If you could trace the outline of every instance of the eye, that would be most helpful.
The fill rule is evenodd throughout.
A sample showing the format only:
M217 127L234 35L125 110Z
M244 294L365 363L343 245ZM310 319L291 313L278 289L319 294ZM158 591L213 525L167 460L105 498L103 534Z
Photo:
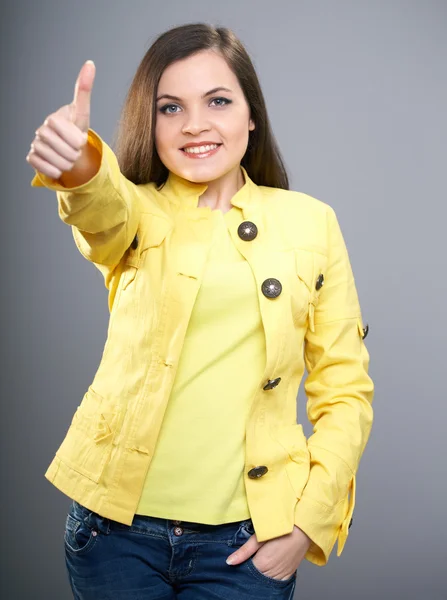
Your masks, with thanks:
M228 104L232 103L232 100L229 99L224 97L216 97L210 102L218 102L217 106L221 107L222 106L226 106L224 105Z
M167 104L159 108L159 111L164 114L175 114L181 110L179 106L171 103L172 104ZM218 107L222 107L228 104L232 103L232 100L224 97L216 97L211 100L211 104L215 103L214 105Z
M178 111L172 111L168 109L175 108L173 109L180 108L178 105L174 104L167 104L159 108L159 111L164 114L176 114L174 113Z

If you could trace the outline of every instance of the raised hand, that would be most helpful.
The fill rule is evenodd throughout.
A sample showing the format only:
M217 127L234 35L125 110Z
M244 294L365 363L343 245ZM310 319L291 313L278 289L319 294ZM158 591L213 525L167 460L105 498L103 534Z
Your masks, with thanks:
M90 124L91 94L96 70L93 61L86 61L80 71L75 84L73 101L69 105L64 105L55 112L48 115L43 124L36 130L34 139L26 159L33 167L45 175L57 179L65 172L71 171L78 161L82 159L83 150L87 141L87 134Z

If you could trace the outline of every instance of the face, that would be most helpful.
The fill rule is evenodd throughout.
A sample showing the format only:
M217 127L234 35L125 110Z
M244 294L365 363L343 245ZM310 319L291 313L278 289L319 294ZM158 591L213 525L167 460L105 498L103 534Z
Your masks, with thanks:
M213 51L203 51L197 54L173 63L165 69L158 85L155 137L156 149L163 164L176 175L193 182L210 182L238 169L247 148L249 133L255 126L250 117L250 110L237 78L231 70L222 56Z

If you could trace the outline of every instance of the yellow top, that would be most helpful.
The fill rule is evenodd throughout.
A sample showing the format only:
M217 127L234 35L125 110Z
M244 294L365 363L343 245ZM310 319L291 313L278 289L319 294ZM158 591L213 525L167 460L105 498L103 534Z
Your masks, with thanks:
M209 222L213 235L201 287L191 315L175 379L152 460L136 513L166 518L217 524L245 519L250 516L244 485L245 443L246 418L265 365L265 342L256 291L256 284L249 264L234 246L226 224L235 218L240 223L239 209L235 208L224 214L221 210L212 210Z

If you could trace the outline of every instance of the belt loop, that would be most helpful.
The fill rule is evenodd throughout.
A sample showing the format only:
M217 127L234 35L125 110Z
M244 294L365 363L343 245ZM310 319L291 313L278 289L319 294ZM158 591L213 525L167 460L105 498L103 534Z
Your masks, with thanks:
M93 511L91 511L88 515L84 520L85 520L89 527L97 529L100 532L107 535L110 534L111 529L110 522L108 518L104 517Z

